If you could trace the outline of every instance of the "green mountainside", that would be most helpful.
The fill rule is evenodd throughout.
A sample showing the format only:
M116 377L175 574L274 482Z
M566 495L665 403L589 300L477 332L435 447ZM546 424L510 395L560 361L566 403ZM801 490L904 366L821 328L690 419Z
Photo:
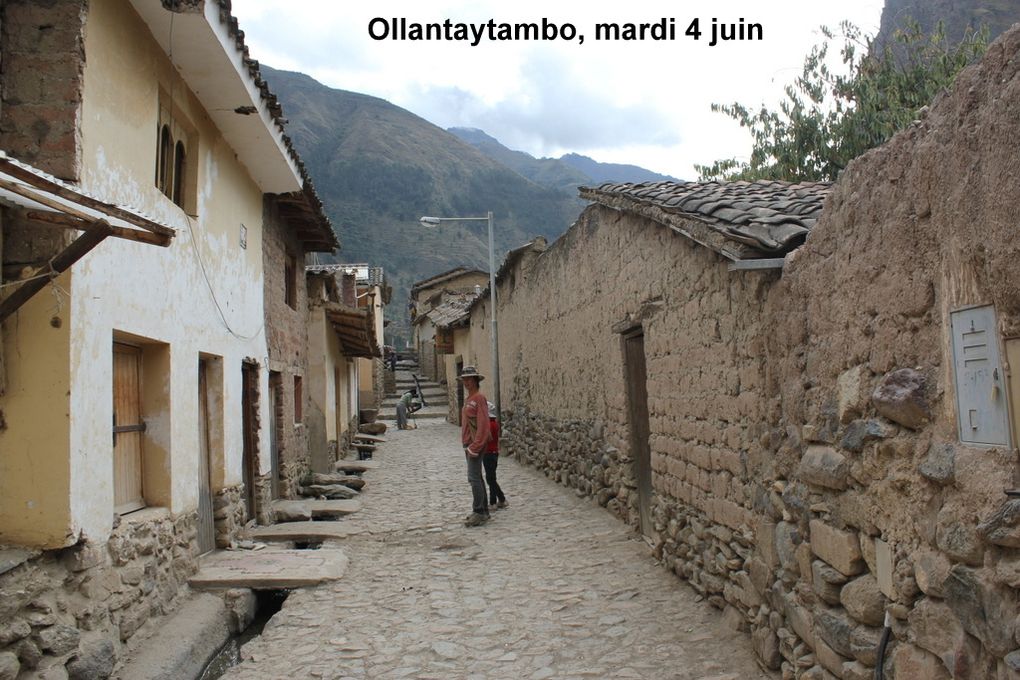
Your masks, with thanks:
M447 130L475 147L491 158L511 168L525 177L541 185L566 190L574 194L578 186L592 186L607 182L627 182L680 181L673 177L653 172L634 165L607 163L598 162L586 156L570 153L557 158L536 158L524 152L510 149L483 131L475 128L454 127Z
M262 65L261 72L282 103L289 122L287 130L306 165L342 244L339 262L367 262L384 268L394 298L387 310L388 338L407 337L406 295L412 283L463 264L488 270L487 230L485 221L445 223L432 229L420 226L419 216L481 216L493 211L497 262L506 251L540 235L552 240L568 229L583 205L575 194L540 186L433 124L382 99L327 87L304 74L276 70Z

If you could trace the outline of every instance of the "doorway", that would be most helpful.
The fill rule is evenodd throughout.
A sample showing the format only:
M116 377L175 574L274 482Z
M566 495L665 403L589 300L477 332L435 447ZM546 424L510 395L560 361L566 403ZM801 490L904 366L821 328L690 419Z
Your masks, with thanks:
M215 526L214 521L211 477L210 444L209 373L207 360L201 358L198 365L199 445L199 482L198 527L197 538L200 555L212 551L215 547Z
M460 421L461 414L464 406L464 388L462 380L456 380L457 416L457 425L461 424ZM456 362L456 372L457 376L460 376L464 366L462 358Z
M280 437L283 425L283 397L282 374L272 370L269 375L269 410L270 414L269 427L272 499L280 498L280 456L281 446Z
M255 483L259 473L258 462L258 440L257 436L258 422L257 412L258 406L258 380L259 376L258 365L252 361L244 361L242 365L242 413L243 445L242 458L244 490L246 505L246 522L256 517L256 495Z
M624 361L628 400L628 413L630 425L631 450L638 493L638 505L641 534L652 538L654 531L651 514L651 496L652 492L649 438L650 426L648 406L646 361L643 330L639 328L623 336Z
M142 418L141 395L141 369L142 353L139 347L114 342L113 347L113 437L114 459L114 508L117 513L124 514L146 506L143 495L142 438L145 428Z

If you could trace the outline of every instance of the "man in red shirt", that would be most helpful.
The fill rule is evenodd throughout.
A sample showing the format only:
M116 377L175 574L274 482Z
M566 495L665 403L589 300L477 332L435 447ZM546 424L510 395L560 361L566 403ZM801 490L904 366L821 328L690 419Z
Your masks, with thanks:
M462 433L462 444L465 449L468 481L472 491L472 512L465 520L465 526L479 526L489 519L485 482L482 476L482 457L488 444L490 433L489 417L486 397L480 391L480 382L485 378L472 366L466 366L458 377L467 392L461 415Z

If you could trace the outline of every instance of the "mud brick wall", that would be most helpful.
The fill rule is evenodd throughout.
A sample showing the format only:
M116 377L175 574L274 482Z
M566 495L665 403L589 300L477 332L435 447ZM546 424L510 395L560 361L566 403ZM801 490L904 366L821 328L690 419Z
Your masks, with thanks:
M264 208L263 261L264 271L264 300L266 320L266 334L269 350L269 369L279 373L276 412L279 464L279 493L282 498L298 498L299 480L311 470L311 459L308 447L308 432L304 420L309 411L308 385L302 385L302 412L300 422L295 419L295 376L303 378L307 375L308 361L307 357L308 337L307 320L308 298L304 251L291 226L280 216L278 203L272 196L266 196ZM294 306L289 305L286 298L288 257L293 257L295 269L291 283L294 287Z
M885 608L894 618L890 665L898 677L1020 678L1020 641L1017 637L1020 531L1003 490L1017 485L1016 450L959 443L949 311L972 305L994 305L998 321L997 343L1020 332L1020 286L1016 275L1020 195L1017 137L1020 133L1020 32L1015 30L991 46L980 64L961 73L953 88L889 143L852 163L835 186L825 215L771 292L766 311L772 331L767 336L769 412L779 414L768 437L774 487L761 504L774 523L776 576L785 589L786 639L814 650L815 661L839 677L856 677L875 661L864 651L877 636ZM889 403L875 396L875 389L893 382L916 386L904 401Z
M763 442L765 360L761 312L769 285L779 279L776 273L730 274L724 258L644 218L592 205L562 238L530 263L527 276L508 276L500 291L500 337L505 425L502 449L593 500L636 527L639 522L638 494L633 462L621 335L612 328L627 319L643 327L647 368L653 496L651 506L661 559L715 604L738 612L743 623L760 617L761 596L752 585L748 571L758 521L753 502L766 467Z
M621 345L611 326L629 317L645 327L657 557L747 631L762 663L789 678L871 678L887 614L893 637L884 662L888 678L1020 678L1020 500L1008 500L1002 490L1017 486L1017 450L959 443L949 312L970 305L994 305L998 321L997 343L1020 335L1019 241L1020 207L1020 28L1006 34L908 129L852 164L835 185L821 220L778 277L776 273L728 272L714 253L639 217L594 206L535 263L535 277L502 293L501 336L507 450L636 525L637 511Z
M18 159L32 164L60 178L76 181L80 170L80 148L77 129L81 106L84 63L84 26L87 10L86 0L63 0L43 3L35 0L9 0L3 4L0 22L0 71L3 105L0 109L0 147Z
M187 591L187 579L197 571L197 515L193 513L171 518L165 511L143 511L122 520L105 546L86 542L68 549L42 552L4 565L5 572L0 573L0 668L6 677L34 677L33 670L41 677L69 677L74 680L108 677L128 640L150 619L173 611Z

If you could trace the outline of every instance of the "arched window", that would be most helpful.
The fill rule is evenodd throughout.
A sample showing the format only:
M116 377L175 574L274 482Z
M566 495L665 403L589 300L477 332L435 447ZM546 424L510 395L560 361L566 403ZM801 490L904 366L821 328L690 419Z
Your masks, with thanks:
M173 145L169 126L165 124L161 126L159 134L156 186L163 193L169 197L170 195L170 185L172 170L172 149Z
M177 205L183 207L184 193L184 185L186 169L186 151L183 142L178 141L175 146L174 160L172 200Z

